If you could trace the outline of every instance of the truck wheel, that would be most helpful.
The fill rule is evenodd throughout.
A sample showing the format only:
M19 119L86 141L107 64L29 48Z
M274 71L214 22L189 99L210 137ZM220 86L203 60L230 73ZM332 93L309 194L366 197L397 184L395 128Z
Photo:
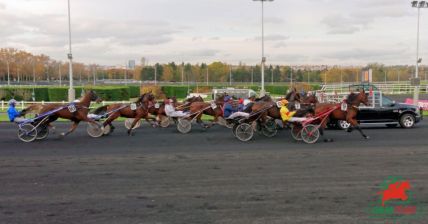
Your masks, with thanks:
M405 114L401 116L400 121L400 126L403 128L410 128L414 127L415 123L415 119L416 120L414 115L410 114Z

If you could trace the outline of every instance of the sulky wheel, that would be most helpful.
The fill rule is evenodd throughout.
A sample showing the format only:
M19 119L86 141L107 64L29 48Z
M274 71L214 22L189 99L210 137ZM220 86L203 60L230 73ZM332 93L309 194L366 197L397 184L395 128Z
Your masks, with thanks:
M103 135L107 136L108 135L112 132L111 129L111 125L106 125L104 128L104 130Z
M192 126L191 121L190 121L186 119L178 119L177 125L177 129L180 133L185 134L189 133L191 130Z
M224 126L231 129L232 128L234 127L234 123L228 121L222 117L218 117L218 121L217 123L222 126Z
M31 124L27 123L29 124L24 124L19 126L18 133L18 138L24 142L30 142L34 141L37 137L37 128L36 128Z
M234 124L233 129L232 127L232 132L235 137L236 137L236 129L238 128L239 124Z
M265 123L267 124L262 125L262 134L267 137L270 138L276 136L276 135L278 131L276 126L276 122L273 120L269 120Z
M36 139L38 140L42 140L47 138L49 134L49 129L47 125L44 125L42 124L37 127L37 135Z
M310 124L302 128L301 134L302 140L306 143L311 144L316 143L320 136L319 127L315 125Z
M252 139L253 135L254 135L254 131L252 125L251 125L247 123L242 123L237 126L235 132L235 136L241 141L246 142Z
M161 120L160 121L160 125L162 128L166 128L169 127L170 123L171 125L171 120L170 118L166 116L162 116Z
M98 138L104 135L104 129L101 124L98 124L98 125L89 122L88 121L87 130L88 135L94 138Z
M129 130L130 129L133 122L134 122L134 118L129 118L127 119L126 119L124 123L125 127ZM141 125L141 120L139 120L133 128L134 129L136 129L140 127Z
M291 132L291 136L297 141L302 141L301 133L302 129L302 126L298 124L293 124L292 127Z

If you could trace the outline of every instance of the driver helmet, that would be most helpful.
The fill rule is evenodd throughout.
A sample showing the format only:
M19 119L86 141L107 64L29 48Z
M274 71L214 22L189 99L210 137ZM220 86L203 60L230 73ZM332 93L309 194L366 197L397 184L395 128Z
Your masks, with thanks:
M289 105L287 104L289 103L288 100L284 99L283 99L280 101L283 106Z
M11 105L15 106L17 102L15 99L12 99L8 102L10 107L11 106L13 106Z

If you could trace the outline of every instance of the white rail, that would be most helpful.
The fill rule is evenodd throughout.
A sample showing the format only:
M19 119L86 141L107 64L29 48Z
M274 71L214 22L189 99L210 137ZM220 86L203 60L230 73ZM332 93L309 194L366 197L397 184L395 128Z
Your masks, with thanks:
M21 110L31 105L38 104L43 104L41 105L50 104L65 104L69 103L67 101L49 102L41 101L37 102L33 101L17 101L17 103L16 107L21 109ZM102 106L112 104L120 103L124 104L127 103L131 103L131 101L103 101L99 103L91 103L90 109L95 108L99 106ZM5 110L8 106L8 101L0 101L1 102L0 107L1 110Z
M371 83L374 85L381 91L385 94L400 94L413 93L414 89L414 87L409 84L397 83ZM344 93L349 92L349 85L353 84L351 83L343 83L341 84L331 84L323 85L321 91L323 91L329 93L334 93L332 92L340 93ZM421 85L420 88L420 93L428 93L428 85Z

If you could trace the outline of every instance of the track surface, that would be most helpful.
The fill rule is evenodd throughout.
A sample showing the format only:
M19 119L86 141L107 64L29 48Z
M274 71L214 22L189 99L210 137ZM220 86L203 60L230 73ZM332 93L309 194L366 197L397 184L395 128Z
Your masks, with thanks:
M366 142L357 132L349 133L336 130L326 131L327 135L334 138L336 142L308 145L292 141L288 130L280 132L278 136L270 139L259 136L249 143L241 143L233 137L230 130L222 127L215 127L205 132L198 126L189 135L180 135L174 128L154 129L145 125L136 131L136 136L128 137L122 124L116 124L117 129L111 136L95 139L88 137L82 123L77 131L64 139L59 139L54 135L44 141L25 144L16 139L16 126L0 122L0 223L223 223L245 224L254 223L385 223L384 221L370 219L367 210L370 204L378 199L379 184L389 176L402 176L411 182L413 192L418 202L428 205L428 122L424 121L411 130L379 128L363 129L372 138ZM58 124L57 133L66 129L66 124ZM409 223L426 223L427 213L424 220L419 220Z

